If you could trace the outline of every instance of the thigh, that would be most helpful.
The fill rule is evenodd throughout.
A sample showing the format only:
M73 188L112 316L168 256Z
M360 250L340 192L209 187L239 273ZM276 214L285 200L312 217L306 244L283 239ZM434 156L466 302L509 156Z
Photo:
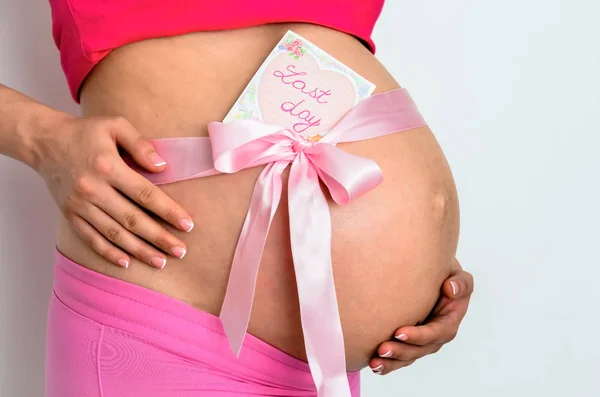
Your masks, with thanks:
M46 397L104 397L108 396L151 397L241 396L242 384L236 387L236 382L227 381L227 368L219 371L213 367L169 351L169 346L164 346L145 338L120 329L101 324L75 311L53 294L50 301L48 317L46 368Z
M102 332L102 326L98 323L80 315L62 303L53 292L50 300L48 315L46 343L46 397L101 397L97 366L99 340Z

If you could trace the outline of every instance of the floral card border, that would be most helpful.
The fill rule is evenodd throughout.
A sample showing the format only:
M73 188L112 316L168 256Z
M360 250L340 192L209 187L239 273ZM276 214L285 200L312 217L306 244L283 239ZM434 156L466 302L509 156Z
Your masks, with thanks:
M357 94L355 100L355 104L372 94L376 86L330 55L309 41L292 31L288 31L270 53L246 87L232 108L225 117L222 122L227 123L238 120L244 120L251 119L262 120L262 117L259 105L257 88L265 69L272 59L283 52L287 52L290 57L297 59L308 54L316 59L321 69L333 71L340 73L349 78L353 85Z

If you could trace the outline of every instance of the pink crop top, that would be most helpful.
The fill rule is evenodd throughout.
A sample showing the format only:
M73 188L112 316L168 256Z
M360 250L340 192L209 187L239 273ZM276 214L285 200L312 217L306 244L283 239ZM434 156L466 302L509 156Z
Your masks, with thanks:
M178 35L198 31L225 30L281 22L306 22L328 27L351 34L363 41L371 51L375 52L375 46L371 38L373 28L383 6L384 0L305 0L301 2L289 0L268 0L256 1L222 0L216 1L180 0L172 2L161 0L136 1L132 0L49 0L52 9L53 37L60 52L61 62L73 99L79 103L79 90L83 81L92 68L112 50L129 43L151 38Z

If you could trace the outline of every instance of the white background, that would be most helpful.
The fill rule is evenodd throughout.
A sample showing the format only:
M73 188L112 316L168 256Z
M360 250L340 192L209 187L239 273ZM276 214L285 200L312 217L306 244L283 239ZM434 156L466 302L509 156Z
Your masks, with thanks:
M459 259L476 277L476 293L457 339L436 355L425 358L409 368L383 378L364 371L363 392L364 396L585 397L600 396L600 302L598 245L600 218L600 162L598 153L600 126L600 6L597 1L531 0L480 1L476 0L388 0L375 32L378 56L402 85L408 88L435 132L453 168L461 198L462 224ZM43 395L43 359L46 305L51 288L54 232L57 210L41 179L27 167L0 156L0 397L31 397ZM54 107L74 113L78 111L69 96L51 35L48 3L31 0L0 0L0 81Z

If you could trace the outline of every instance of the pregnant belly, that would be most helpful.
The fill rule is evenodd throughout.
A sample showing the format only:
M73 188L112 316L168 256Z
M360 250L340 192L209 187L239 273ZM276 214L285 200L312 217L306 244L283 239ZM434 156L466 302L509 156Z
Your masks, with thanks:
M458 209L454 183L445 158L429 128L423 127L364 141L338 145L342 150L377 161L383 172L385 181L374 190L345 206L329 201L332 220L332 254L335 282L346 348L348 370L363 368L380 342L390 338L398 325L413 324L424 319L438 298L440 285L449 273L458 238ZM292 29L326 50L376 84L379 92L397 88L398 84L372 55L355 38L322 27L284 24L230 31L201 33L144 41L117 49L98 65L87 80L82 91L82 110L85 115L124 116L146 137L205 136L207 122L222 119L256 69L285 31ZM184 301L202 310L218 315L223 299L236 243L247 210L255 180L262 166L229 175L223 175L162 185L162 189L188 210L197 225L189 235L164 226L186 242L189 253L181 260L170 257L164 270L157 270L133 259L129 269L118 268L93 253L77 236L65 220L60 222L57 245L63 253L85 266L108 275L141 285ZM261 263L249 332L296 357L306 359L291 255L286 191L273 221ZM244 62L236 61L236 54L245 53Z

